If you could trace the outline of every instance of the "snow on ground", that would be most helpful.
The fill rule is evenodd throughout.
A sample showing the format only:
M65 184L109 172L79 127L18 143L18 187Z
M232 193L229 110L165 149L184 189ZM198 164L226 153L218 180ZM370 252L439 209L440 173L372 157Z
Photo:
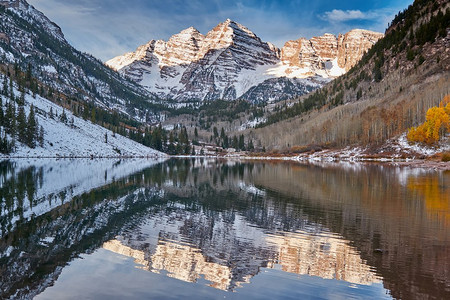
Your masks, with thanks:
M250 128L254 128L258 125L266 121L266 118L256 118L252 120L248 120L239 127L239 131L242 131Z
M12 180L16 180L16 177L23 171L33 167L35 176L40 176L39 183L33 196L33 203L30 207L30 201L23 201L22 214L14 216L11 223L13 224L23 217L27 219L33 216L39 216L69 201L76 196L118 180L164 161L164 158L156 159L68 159L32 158L30 159L20 159L12 160L14 167L8 174L2 174L0 177L0 188L5 184ZM9 208L3 207L5 203L0 203L0 209L2 218L20 208L18 207ZM15 206L17 206L18 201L15 201Z
M69 111L64 111L69 121L67 124L60 121L59 117L63 112L63 108L40 96L33 97L27 94L25 97L25 110L27 117L32 103L36 109L36 114L39 125L43 125L45 133L44 138L45 142L43 147L38 146L32 149L16 141L17 150L8 157L116 157L120 156L131 157L163 157L167 155L126 138L100 126L84 120L75 116ZM55 118L50 118L49 113L51 108ZM73 117L74 123L73 127L69 124ZM20 94L16 89L15 94ZM0 153L0 158L5 156ZM107 136L107 143L105 136Z
M398 151L402 150L405 151L415 152L422 155L431 156L444 151L450 151L450 137L448 137L441 142L437 147L428 146L417 144L410 144L406 138L406 134L402 134L398 139L393 139L393 147Z

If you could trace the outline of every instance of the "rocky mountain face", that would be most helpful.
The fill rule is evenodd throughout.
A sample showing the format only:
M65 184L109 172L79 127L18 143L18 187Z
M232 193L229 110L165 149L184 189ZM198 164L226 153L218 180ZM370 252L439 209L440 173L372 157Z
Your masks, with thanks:
M309 40L302 38L296 41L288 41L283 48L279 49L270 43L264 42L246 27L228 19L204 35L192 27L188 28L173 36L167 42L160 40L153 40L132 52L114 58L106 62L108 66L145 87L149 91L155 93L161 98L174 99L179 101L223 99L227 100L244 99L256 102L278 100L298 96L320 87L331 78L341 75L348 71L383 34L364 30L353 30L344 35L336 36L329 34Z
M31 66L32 74L42 82L58 91L62 92L68 96L95 103L103 107L110 107L129 114L137 119L135 107L144 112L153 109L148 99L157 98L140 86L133 82L121 76L106 66L102 62L87 54L74 49L66 40L60 28L43 14L24 0L0 0L0 64L17 64L22 70L26 70Z
M450 2L445 0L417 0L405 10L397 14L386 31L386 35L375 44L356 64L351 70L314 93L290 102L291 106L281 110L270 112L265 116L267 121L251 133L255 144L259 143L269 149L281 150L293 145L300 147L310 145L334 145L341 147L360 145L367 150L367 154L385 155L403 157L408 154L412 157L434 152L407 144L405 136L409 129L419 125L425 121L428 109L439 105L444 96L450 94ZM362 47L375 37L363 31L357 30L335 39L331 36L327 36L327 44L333 45L333 52L323 53L319 55L330 57L336 55L339 66L347 70L358 58L358 47ZM294 65L303 66L318 66L315 59L319 52L313 41L301 40L287 43L291 51L282 50L282 58ZM449 141L443 138L440 149L444 150ZM302 65L299 57L308 58L307 62ZM319 111L315 116L309 116L312 110ZM437 151L439 144L435 144L432 151ZM421 154L409 154L415 150Z
M319 37L314 37L310 40L303 38L293 41L287 41L281 51L280 59L283 65L286 65L285 73L288 75L297 73L300 77L319 75L326 78L339 76L350 70L361 58L366 51L372 47L379 39L383 37L383 34L366 30L354 29L345 34L340 34L337 37L331 34L325 34Z

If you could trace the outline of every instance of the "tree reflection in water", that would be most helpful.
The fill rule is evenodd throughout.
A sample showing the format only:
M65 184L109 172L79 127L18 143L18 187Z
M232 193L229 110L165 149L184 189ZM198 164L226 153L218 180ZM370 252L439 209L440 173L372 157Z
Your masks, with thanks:
M141 269L159 273L163 271L170 277L189 282L205 279L209 285L220 290L236 291L265 268L276 268L290 273L343 281L359 285L369 285L381 282L395 298L448 298L450 282L446 272L450 267L449 215L450 177L448 173L430 172L375 165L340 164L323 166L286 163L254 163L193 159L175 159L138 168L130 161L129 173L125 172L128 162L122 161L122 176L106 180L115 170L109 165L103 171L106 183L88 188L81 192L73 182L55 192L45 178L52 177L50 167L32 165L19 168L12 162L0 163L1 214L0 269L2 296L20 295L26 297L38 294L55 281L66 264L82 253L89 253L101 247L122 255L133 257ZM78 169L90 169L84 163L73 160Z

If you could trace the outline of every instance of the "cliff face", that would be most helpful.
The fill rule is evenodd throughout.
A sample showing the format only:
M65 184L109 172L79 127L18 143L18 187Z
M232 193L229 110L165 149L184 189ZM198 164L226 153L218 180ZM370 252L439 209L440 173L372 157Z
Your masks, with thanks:
M160 40L152 41L133 52L111 59L105 64L116 70L164 98L175 99L180 101L193 100L208 100L219 99L234 100L243 97L251 101L268 101L276 98L297 96L307 91L320 87L323 80L295 81L298 86L290 90L297 92L280 95L274 87L278 86L278 80L269 80L283 77L294 78L310 78L318 76L327 79L341 75L351 68L361 57L383 34L362 30L353 30L344 35L335 36L330 34L308 40L302 38L296 41L288 41L283 48L279 49L270 43L264 42L246 27L228 19L203 35L194 28L190 27L171 37L167 42ZM270 99L264 96L253 99L248 99L248 91L255 88L266 91L271 95Z
M289 66L289 72L293 72L298 68L302 69L304 76L320 75L324 77L335 77L343 74L349 70L359 61L364 53L383 36L383 34L365 30L355 29L343 35L341 34L337 37L331 34L326 34L319 37L314 37L310 40L303 38L293 41L288 41L281 50L281 59L282 63Z

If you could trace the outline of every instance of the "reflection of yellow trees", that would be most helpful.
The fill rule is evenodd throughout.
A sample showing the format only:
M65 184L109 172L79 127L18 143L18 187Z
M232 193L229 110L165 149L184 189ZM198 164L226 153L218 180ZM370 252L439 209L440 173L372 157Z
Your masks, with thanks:
M439 141L440 137L444 135L447 130L450 130L450 95L446 95L441 102L439 107L433 107L429 109L426 114L426 122L417 127L412 127L408 132L407 137L410 142L421 142L423 143L432 144Z
M423 196L428 214L429 217L443 221L445 225L450 225L450 189L446 187L442 188L439 177L437 176L432 177L428 176L426 177L412 177L408 178L408 188L413 191L417 192Z

